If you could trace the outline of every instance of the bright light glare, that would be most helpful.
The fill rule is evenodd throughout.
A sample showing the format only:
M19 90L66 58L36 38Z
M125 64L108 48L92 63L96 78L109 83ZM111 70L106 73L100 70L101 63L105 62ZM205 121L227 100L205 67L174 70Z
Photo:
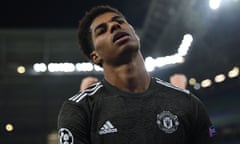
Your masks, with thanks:
M42 63L37 63L33 65L33 67L34 71L39 72L46 72L47 68L46 64Z
M232 70L228 72L228 77L230 78L234 78L238 76L239 74L239 67L237 67L235 66Z
M197 82L195 78L190 78L189 81L189 85L193 85L192 86L196 84L196 82Z
M218 74L220 75L216 75L214 81L217 83L223 82L225 79L226 78L224 74Z
M9 132L10 132L14 130L14 128L13 124L9 123L5 125L5 130Z
M210 79L206 79L201 82L201 86L204 88L211 86L212 82Z
M157 67L162 67L169 64L183 63L184 62L184 58L181 56L177 54L173 55L164 57L159 57L155 59L151 57L146 57L145 62L145 66L148 72L154 71L153 70Z
M188 52L189 48L190 47L193 40L193 38L191 34L185 34L183 38L182 42L179 47L178 50L178 55L182 56L186 56L187 52Z
M153 71L155 67L154 60L152 57L146 57L145 62L145 66L148 72L149 72Z
M20 74L22 74L26 72L26 68L23 66L18 66L17 68L17 72Z
M74 64L70 63L50 63L49 65L48 63L48 68L49 72L72 72L76 69L75 68Z
M76 66L76 70L79 71L92 71L93 69L93 64L88 62L84 63L77 63Z
M82 63L75 63L77 64L69 63L50 63L47 65L43 63L35 63L33 66L34 71L37 72L44 72L48 70L50 72L72 72L76 71L83 72L97 71L103 71L102 67L99 66L91 63L89 62L84 62Z
M168 56L162 57L158 57L155 59L151 57L146 57L145 62L145 66L148 72L152 71L157 67L162 67L166 65L180 63L184 63L184 56L186 56L193 40L193 38L191 34L185 34L183 38L182 42L179 47L178 49L178 53Z
M95 72L96 71L103 71L103 68L98 65L94 65Z
M214 10L218 9L220 7L221 1L222 0L209 0L209 7Z

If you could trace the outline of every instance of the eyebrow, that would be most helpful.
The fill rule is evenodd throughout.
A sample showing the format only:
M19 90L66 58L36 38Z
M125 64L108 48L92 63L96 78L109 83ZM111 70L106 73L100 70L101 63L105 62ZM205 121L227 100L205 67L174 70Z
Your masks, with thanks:
M118 20L116 19L124 18L122 16L118 15L114 16L108 21L110 22ZM98 31L96 30L104 26L105 24L106 23L102 23L98 25L97 25L94 30L94 32Z

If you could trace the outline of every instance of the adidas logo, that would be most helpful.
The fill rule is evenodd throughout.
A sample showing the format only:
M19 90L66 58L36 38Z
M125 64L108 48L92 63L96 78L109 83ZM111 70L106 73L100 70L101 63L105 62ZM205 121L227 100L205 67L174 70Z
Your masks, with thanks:
M112 125L110 121L106 121L104 125L103 125L99 131L100 136L101 135L110 133L114 133L117 132L117 128L116 128Z

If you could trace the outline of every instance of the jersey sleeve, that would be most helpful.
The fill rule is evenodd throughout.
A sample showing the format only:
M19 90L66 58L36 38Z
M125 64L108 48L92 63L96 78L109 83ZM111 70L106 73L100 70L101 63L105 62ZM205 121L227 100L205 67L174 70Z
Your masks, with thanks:
M194 109L194 124L192 132L193 136L193 143L196 144L215 144L216 140L216 132L215 128L212 123L207 112L205 105L199 99L194 96L195 97L194 102L195 100Z
M59 113L58 118L58 138L59 144L67 144L65 143L72 144L90 144L90 134L89 113L89 109L87 101L87 99L85 99L77 103L70 101L65 101L62 106Z

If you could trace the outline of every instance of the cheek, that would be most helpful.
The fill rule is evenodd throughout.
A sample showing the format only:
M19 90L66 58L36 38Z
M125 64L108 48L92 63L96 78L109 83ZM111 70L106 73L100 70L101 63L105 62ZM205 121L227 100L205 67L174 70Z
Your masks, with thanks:
M140 39L138 35L136 33L132 26L130 24L130 30L132 34L135 38L133 38L137 40L140 41Z
M98 53L102 56L103 56L103 55L108 48L109 47L110 47L107 39L103 37L96 39L94 43L95 48Z

